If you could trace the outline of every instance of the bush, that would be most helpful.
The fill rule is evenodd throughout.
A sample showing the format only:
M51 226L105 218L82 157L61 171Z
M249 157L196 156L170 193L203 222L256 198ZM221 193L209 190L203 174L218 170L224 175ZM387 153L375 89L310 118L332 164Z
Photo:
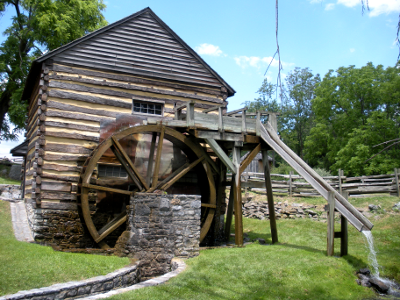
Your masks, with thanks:
M323 168L322 168L317 167L313 169L316 173L322 177L328 176L332 176L331 172L326 170Z

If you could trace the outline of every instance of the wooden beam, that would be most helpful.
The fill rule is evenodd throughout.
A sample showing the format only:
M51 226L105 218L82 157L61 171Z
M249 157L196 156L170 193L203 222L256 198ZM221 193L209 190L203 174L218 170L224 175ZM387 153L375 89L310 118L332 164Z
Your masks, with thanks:
M227 116L231 116L240 112L243 112L247 110L249 108L245 107L243 108L232 111L228 112L227 112L223 115Z
M226 241L229 242L230 238L230 232L232 220L234 204L234 196L233 198L235 187L235 179L236 175L234 174L232 174L232 178L230 191L228 204L227 211L226 219L225 224L225 230L224 232Z
M240 176L247 167L253 160L261 150L261 144L258 144L249 154L243 161L240 166L239 172Z
M106 187L101 186L97 185L90 184L84 183L82 183L82 187L83 187L91 189L99 190L108 192L112 192L127 195L131 196L135 193L133 191L129 191L118 189Z
M162 190L166 190L171 186L178 180L182 177L192 169L206 157L202 156L185 168L175 176L169 182L162 186L161 187Z
M155 146L156 141L157 137L157 133L154 132L152 136L152 140L151 142L149 155L147 173L146 180L147 186L150 186L151 182L154 160Z
M155 163L153 174L152 187L156 187L158 182L158 175L160 167L161 161L162 150L164 138L165 128L165 126L162 126L158 141L157 148L156 158Z
M113 143L125 159L129 166L133 171L145 189L148 190L149 188L145 180L137 169L133 164L131 160L119 142L114 136L110 137L112 138Z
M120 226L126 222L127 218L126 212L125 215L114 221L113 219L109 224L112 223L112 225L107 227L99 236L99 237L94 240L98 243L101 241L116 229ZM108 225L107 223L106 227ZM102 227L101 231L103 229Z
M205 139L205 140L210 147L220 159L229 170L234 174L236 174L237 170L230 159L229 158L223 150L214 139Z
M268 207L269 212L270 226L272 242L273 244L278 242L278 234L277 229L275 212L273 195L271 178L269 166L268 155L268 151L263 149L262 153L262 157L264 170L265 183L267 195Z
M236 168L235 184L234 189L234 199L235 221L235 244L238 246L243 246L243 228L242 203L241 184L239 166L240 168L240 147L235 146L233 149L233 162Z
M328 194L328 202L327 223L327 255L329 256L333 256L334 254L334 220L335 200L335 195L333 191L329 191Z
M209 108L202 111L202 113L206 113L207 114L209 112L211 112L219 109L220 107L224 108L227 106L225 105L216 105L213 107Z
M202 207L215 208L216 208L216 205L213 204L203 203L201 205Z

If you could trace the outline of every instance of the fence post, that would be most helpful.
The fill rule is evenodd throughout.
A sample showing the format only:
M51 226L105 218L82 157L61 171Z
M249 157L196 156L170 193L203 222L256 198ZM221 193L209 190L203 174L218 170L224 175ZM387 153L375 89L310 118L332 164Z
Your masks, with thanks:
M293 171L290 171L289 176L289 196L292 197L292 177Z
M394 170L395 178L397 193L397 197L400 197L400 191L399 182L398 175L399 169L395 168Z
M348 254L348 222L346 218L342 215L341 216L341 236L340 234L341 242L341 246L340 255L343 256ZM349 194L347 191L345 191L341 193L343 197L347 200L348 200Z
M342 194L342 178L341 180L342 172L344 172L340 169L338 170L339 182L339 193Z
M333 256L334 254L334 234L335 236L334 229L334 220L335 200L335 195L333 191L329 191L328 194L328 201L327 222L327 256Z

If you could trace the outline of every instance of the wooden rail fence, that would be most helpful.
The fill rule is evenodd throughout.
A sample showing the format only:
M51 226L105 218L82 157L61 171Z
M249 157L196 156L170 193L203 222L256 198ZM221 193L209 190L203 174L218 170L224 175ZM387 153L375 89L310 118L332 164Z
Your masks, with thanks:
M394 174L350 177L343 176L343 171L340 169L338 173L342 176L324 176L323 179L339 192L348 192L351 197L359 196L367 194L382 193L388 193L392 196L400 197L400 188L399 183L400 169L394 169ZM319 195L316 190L299 175L295 175L291 173L290 175L276 174L271 174L272 180L272 189L274 193L282 193L287 194L290 196L310 196ZM258 189L265 191L264 173L247 172L242 174L241 179L242 188L257 191Z

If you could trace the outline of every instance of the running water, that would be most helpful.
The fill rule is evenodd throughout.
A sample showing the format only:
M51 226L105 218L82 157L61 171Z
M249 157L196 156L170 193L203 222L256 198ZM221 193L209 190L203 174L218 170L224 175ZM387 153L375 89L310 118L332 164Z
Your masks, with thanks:
M373 236L370 230L363 230L361 231L364 235L368 243L369 252L368 259L370 264L373 269L373 276L380 278L379 270L379 266L376 255L376 250L375 252L374 245Z
M371 231L367 230L363 230L361 231L364 235L368 243L369 253L368 257L369 263L373 269L371 276L375 278L387 285L389 288L388 294L393 294L394 292L398 295L400 295L399 290L399 285L394 281L390 280L386 278L381 278L380 276L379 269L381 268L378 263L376 254L377 254L376 250L374 248L374 244L373 237Z

